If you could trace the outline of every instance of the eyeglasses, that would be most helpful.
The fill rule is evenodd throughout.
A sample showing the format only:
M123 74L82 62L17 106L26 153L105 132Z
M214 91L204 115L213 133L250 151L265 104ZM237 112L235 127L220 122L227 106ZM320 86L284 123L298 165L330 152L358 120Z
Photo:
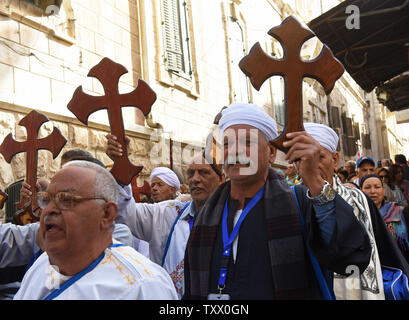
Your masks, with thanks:
M43 209L53 200L57 206L61 210L68 210L74 208L76 204L82 201L89 200L95 200L99 199L107 202L106 198L100 197L83 197L74 195L68 192L59 192L53 196L47 192L37 192L37 199L39 207Z
M387 175L379 175L380 178L383 179L387 177Z

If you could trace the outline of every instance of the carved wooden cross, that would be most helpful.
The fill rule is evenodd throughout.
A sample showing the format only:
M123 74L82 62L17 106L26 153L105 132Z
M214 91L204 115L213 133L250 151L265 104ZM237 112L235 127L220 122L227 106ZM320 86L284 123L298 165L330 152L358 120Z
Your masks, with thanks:
M325 44L319 56L313 60L307 61L302 60L300 56L300 51L304 42L316 35L311 30L304 28L294 17L289 16L282 22L280 26L272 28L267 34L277 39L281 44L284 51L283 59L276 59L266 54L258 42L253 46L248 55L240 61L239 66L244 73L249 77L254 89L259 90L264 82L266 80L272 76L280 76L284 77L285 87L285 124L282 134L272 142L276 147L284 152L289 151L283 147L283 142L288 139L284 136L289 132L304 131L303 118L302 85L304 77L310 77L320 81L327 95L331 92L337 79L341 77L344 71L344 67L333 55L330 49Z
M131 184L132 188L132 192L136 203L142 202L141 201L140 196L140 194L144 194L149 197L151 196L151 189L149 183L146 182L148 181L144 181L144 183L142 187L138 187L137 182L137 176L135 176L132 180Z
M84 93L81 86L77 88L71 100L68 105L68 109L84 124L88 124L88 117L93 113L102 109L107 109L111 129L111 133L117 137L118 141L122 146L125 151L125 135L121 107L132 106L139 108L145 116L149 114L152 105L156 99L156 93L142 80L138 80L138 87L132 92L125 94L119 94L118 88L119 78L128 71L125 67L112 61L108 58L103 58L100 63L93 67L87 76L98 78L104 88L105 96L92 96ZM134 176L142 170L143 166L135 166L129 161L127 153L123 153L122 157L117 157L111 170L111 172L117 181L123 184L129 184Z
M17 153L26 152L26 182L35 190L37 178L38 150L44 149L50 151L55 159L63 148L67 141L58 128L54 127L53 132L48 136L38 140L38 132L42 124L50 120L44 115L34 110L20 120L19 125L25 127L27 132L27 140L23 142L18 142L14 140L11 133L6 137L0 147L0 152L9 164L13 158ZM20 214L32 214L31 210L34 210L38 208L35 192L33 194L30 205L26 205L26 203L17 203L17 209L25 209Z

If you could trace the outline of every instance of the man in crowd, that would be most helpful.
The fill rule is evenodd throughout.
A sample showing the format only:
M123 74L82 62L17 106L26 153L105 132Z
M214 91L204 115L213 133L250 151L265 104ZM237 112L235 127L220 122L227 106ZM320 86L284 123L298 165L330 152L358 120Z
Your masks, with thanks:
M112 241L112 232L118 208L116 203L118 192L114 178L107 170L98 165L85 161L71 161L53 176L46 192L37 193L39 204L42 209L39 231L42 245L45 251L34 263L25 275L20 288L14 299L48 300L57 299L130 299L134 300L145 299L175 299L177 296L170 278L164 270L137 252L132 248Z
M223 134L223 150L226 176L231 179L219 187L207 201L197 217L188 241L185 258L185 299L323 299L323 294L320 289L307 254L301 225L300 216L293 193L285 180L279 178L269 166L269 161L276 155L276 148L270 143L277 135L276 123L260 106L245 104L233 104L223 111L218 127ZM285 159L290 163L299 162L298 173L305 185L295 185L295 191L305 223L306 241L323 268L344 274L348 265L356 265L361 272L368 266L371 252L371 247L365 230L355 217L352 209L322 178L319 171L320 144L304 132L287 133L288 140L283 146L289 149Z
M383 285L381 265L386 265L401 269L406 273L409 272L409 266L391 237L376 208L371 200L359 189L346 187L334 173L335 168L338 166L339 156L337 149L339 138L335 131L326 125L313 123L304 123L305 131L321 144L321 148L320 155L319 168L321 176L332 185L334 189L346 202L353 207L356 218L360 221L367 231L372 247L371 259L368 266L364 272L360 275L354 273L348 278L338 274L334 274L334 291L337 299L342 300L385 300ZM359 281L354 283L355 279ZM357 271L351 269L352 272Z
M184 295L184 257L186 244L195 218L207 199L224 180L224 176L221 165L216 165L212 159L207 160L204 153L193 158L187 169L187 181L192 201L188 203L172 200L152 204L136 203L133 198L130 185L126 186L117 185L120 191L118 202L119 210L117 222L126 224L130 229L133 235L149 243L149 254L152 261L162 266L170 275L177 291L179 299ZM112 159L123 154L121 146L117 144L115 139L108 136L107 154Z
M391 160L389 159L382 159L381 162L381 167L388 169L389 169L392 164L393 164Z
M369 157L362 157L358 159L357 164L357 177L353 182L360 186L360 181L363 176L367 174L374 174L375 172L375 163L373 159Z
M151 195L153 202L159 202L174 199L177 192L180 188L180 183L178 178L176 174L170 169L166 167L157 167L152 170L149 180L152 194ZM106 134L107 142L107 148L106 152L109 157L115 162L116 157L121 156L123 150L121 145L117 141L117 136L110 134ZM126 136L125 139L125 146L127 149L129 148L130 138Z
M40 222L28 224L21 226L10 223L0 224L0 276L3 280L0 289L0 299L11 299L17 291L26 270L42 252L41 244L37 242ZM72 149L63 154L61 160L61 166L72 160L83 160L95 163L105 168L104 164L100 161L94 158L89 152L79 149ZM116 223L114 227L113 236L115 240L129 246L135 246L135 239L132 235L128 227L123 224ZM20 199L29 198L32 196L31 186L24 181L20 193ZM46 191L49 184L49 180L42 178L38 178L36 185L35 192L42 191ZM2 273L7 276L1 277ZM36 215L40 213L37 209Z
M345 163L345 168L348 172L348 176L352 176L351 175L356 173L356 162L352 160L350 160Z
M170 169L166 167L157 167L152 170L150 177L151 197L154 202L158 202L175 199L176 194L178 190L179 192L180 187L180 183L178 178L176 174Z

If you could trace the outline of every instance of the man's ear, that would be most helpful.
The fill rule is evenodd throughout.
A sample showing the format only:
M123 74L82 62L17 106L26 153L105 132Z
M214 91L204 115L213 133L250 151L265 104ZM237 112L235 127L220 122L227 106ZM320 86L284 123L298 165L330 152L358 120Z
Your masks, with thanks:
M275 162L277 153L277 149L270 141L268 144L268 147L270 151L269 162L272 166L274 162Z
M113 224L118 212L118 208L116 203L112 202L106 202L104 205L104 211L101 223L102 223L102 228L105 229L109 229L112 225Z
M332 157L334 164L334 168L337 168L339 163L339 154L338 152L334 152L333 154L332 152Z

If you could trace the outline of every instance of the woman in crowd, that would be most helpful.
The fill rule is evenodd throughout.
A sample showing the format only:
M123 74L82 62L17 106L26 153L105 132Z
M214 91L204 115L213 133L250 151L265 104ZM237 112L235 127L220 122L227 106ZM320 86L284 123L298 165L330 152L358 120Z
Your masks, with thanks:
M404 206L408 205L408 202L403 191L401 190L406 189L406 191L409 186L407 186L407 181L403 179L403 169L400 165L396 164L394 164L390 166L389 175L389 185L392 190L393 194L394 194L395 200L399 205Z
M409 260L409 247L408 228L407 221L409 221L409 206L401 206L396 202L392 202L385 200L385 192L384 183L379 175L370 174L364 176L361 180L361 188L373 201L377 207L393 238L396 242L408 262Z
M382 180L385 191L385 200L388 201L392 202L396 202L396 200L391 188L390 189L389 182L389 171L387 168L383 167L380 167L375 170L375 174L379 176L381 179Z

